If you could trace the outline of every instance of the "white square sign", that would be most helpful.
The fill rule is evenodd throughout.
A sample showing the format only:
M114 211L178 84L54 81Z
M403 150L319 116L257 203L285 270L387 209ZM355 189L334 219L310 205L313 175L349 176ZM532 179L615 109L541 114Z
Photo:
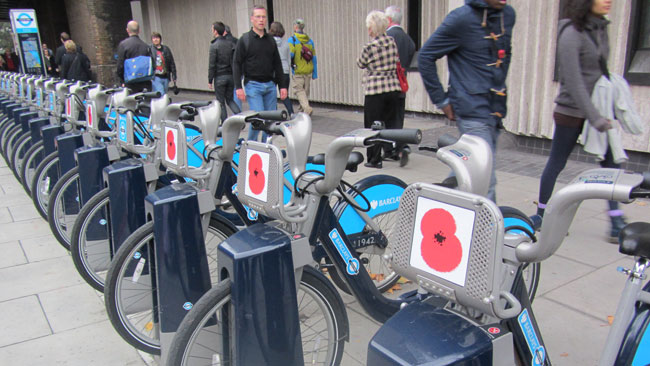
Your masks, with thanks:
M465 285L467 269L475 216L475 211L443 203L424 197L419 197L417 202L416 217L413 233L413 240L411 249L410 262L411 266L461 286Z
M165 156L165 160L173 164L177 164L178 160L178 135L177 137L178 132L176 129L165 127L165 145L164 150Z
M267 202L269 167L269 153L249 149L247 155L245 178L245 194L250 197L254 198L263 202Z

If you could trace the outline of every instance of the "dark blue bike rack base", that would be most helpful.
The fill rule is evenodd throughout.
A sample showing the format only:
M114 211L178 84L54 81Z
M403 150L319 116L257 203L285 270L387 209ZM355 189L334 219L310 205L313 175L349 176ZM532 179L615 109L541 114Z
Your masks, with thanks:
M31 120L39 117L38 113L30 111L31 112L21 113L19 119L21 126L23 132L30 132L30 126L29 121Z
M75 155L77 163L79 178L80 204L82 206L94 195L104 187L103 172L104 167L109 165L108 151L105 145L102 144L97 146L87 146L81 147L75 150Z
M187 184L175 184L163 188L147 196L145 200L145 210L147 217L154 220L155 257L153 261L149 260L149 270L152 275L152 280L157 286L157 297L153 299L155 308L158 303L159 319L154 318L154 322L159 322L162 357L166 358L165 351L169 349L174 334L186 313L199 298L211 288L211 284L196 189Z
M41 129L45 126L49 124L49 117L40 117L38 118L34 118L29 121L29 125L32 145L42 140Z
M127 237L137 229L146 223L145 208L145 198L147 195L147 189L143 164L140 160L134 159L128 159L113 163L103 169L104 186L109 187L111 246L112 253L116 252Z
M493 359L493 352L492 339L484 330L457 315L425 303L417 302L407 306L388 320L373 337L369 345L366 364L374 366L437 365L492 365Z
M235 334L231 339L234 343L227 348L232 350L233 365L304 365L299 320L297 311L296 286L291 248L291 239L285 232L266 224L255 224L233 235L220 245L218 255L220 274L227 272L232 284L231 289L231 297L233 305Z
M76 149L83 146L83 136L78 132L69 132L58 136L55 139L57 147L59 162L59 172L61 176L76 166L76 163L74 153Z
M55 142L57 136L64 134L64 129L62 126L52 125L48 125L41 128L41 133L43 141L44 157L49 155L57 150Z

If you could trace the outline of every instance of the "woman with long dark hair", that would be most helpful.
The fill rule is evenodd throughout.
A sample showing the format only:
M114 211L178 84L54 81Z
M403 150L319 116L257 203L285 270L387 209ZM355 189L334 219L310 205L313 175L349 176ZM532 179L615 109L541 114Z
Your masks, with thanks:
M586 119L598 130L602 132L612 128L612 122L600 114L591 100L591 94L598 80L607 73L607 60L609 53L607 26L609 22L605 17L610 11L612 0L569 0L564 10L565 19L561 20L558 27L557 57L559 62L560 92L555 101L554 117L555 127L550 155L541 178L537 215L531 217L537 226L541 225L545 207L553 191L556 179L565 166L568 158L576 144ZM616 201L609 201L609 215L611 223L610 240L617 240L619 232L625 224L622 213ZM604 160L600 162L601 167L610 168L620 168L615 162L609 146Z

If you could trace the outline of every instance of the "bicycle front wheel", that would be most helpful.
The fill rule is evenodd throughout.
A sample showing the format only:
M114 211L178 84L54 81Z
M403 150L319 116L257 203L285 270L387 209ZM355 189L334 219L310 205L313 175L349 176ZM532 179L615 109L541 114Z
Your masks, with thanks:
M233 361L230 352L230 337L235 328L231 317L232 311L232 304L230 300L231 282L227 279L213 288L197 302L183 320L173 340L167 363L169 365L195 366L204 365L232 365ZM345 313L334 293L324 278L311 267L305 267L297 293L303 353L305 365L324 365L331 366L340 364L343 353L347 321Z
M40 215L46 220L48 219L48 206L50 193L56 180L58 177L58 152L55 151L43 159L36 169L31 184L31 195L35 206Z
M49 197L48 208L48 221L51 229L56 239L66 250L70 251L70 243L72 228L80 210L79 180L78 167L74 167L60 178L54 186Z
M109 240L110 231L108 223L110 211L109 210L109 188L105 188L92 197L88 201L81 209L72 229L70 246L72 259L78 272L87 283L97 290L103 292L106 275L111 261L111 250Z
M394 286L400 277L392 268L389 261L391 251L389 242L385 247L380 246L376 238L381 237L388 241L397 219L397 210L399 206L399 198L406 187L406 183L396 177L384 175L379 175L366 178L355 184L356 189L366 197L371 205L368 215L374 223L367 222L352 205L344 201L337 203L333 209L344 231L353 244L363 242L356 251L360 261L365 267L368 273L380 292L385 292ZM332 280L340 289L349 294L350 292L344 280L334 266L329 266L328 272ZM355 198L356 204L365 207L366 203L357 192L349 191L351 197ZM373 224L380 228L379 232L373 229Z
M25 189L27 193L31 195L32 188L31 184L37 167L43 159L44 155L44 150L43 143L44 142L40 141L35 144L33 144L25 154L21 166L20 172L21 180Z
M148 264L149 258L154 258L153 222L150 221L132 233L122 244L112 260L107 275L104 289L106 310L113 326L123 339L133 346L142 351L152 354L160 354L160 341L158 332L154 324L154 320L157 316L158 309L154 307L152 299L156 292L156 288L152 286L152 274L149 270ZM211 219L205 241L209 267L213 284L217 282L217 248L221 242L234 233L230 227L215 219Z

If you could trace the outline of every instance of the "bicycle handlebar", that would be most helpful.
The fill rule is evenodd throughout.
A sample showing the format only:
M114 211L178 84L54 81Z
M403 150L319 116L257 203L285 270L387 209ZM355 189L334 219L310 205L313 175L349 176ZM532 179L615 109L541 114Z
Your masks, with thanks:
M139 93L134 97L138 100L149 99L159 98L161 96L160 92L156 91L157 92L147 92Z
M422 138L422 134L421 130L417 129L389 129L387 130L379 130L376 136L368 139L370 141L378 139L388 140L393 141L398 143L417 144L421 142Z
M275 110L271 111L260 111L252 115L246 117L245 120L246 122L250 122L254 120L263 120L282 121L286 121L288 117L288 113L284 110Z
M180 108L185 110L205 107L211 104L211 101L192 101L194 102L190 102L182 103L180 107Z

